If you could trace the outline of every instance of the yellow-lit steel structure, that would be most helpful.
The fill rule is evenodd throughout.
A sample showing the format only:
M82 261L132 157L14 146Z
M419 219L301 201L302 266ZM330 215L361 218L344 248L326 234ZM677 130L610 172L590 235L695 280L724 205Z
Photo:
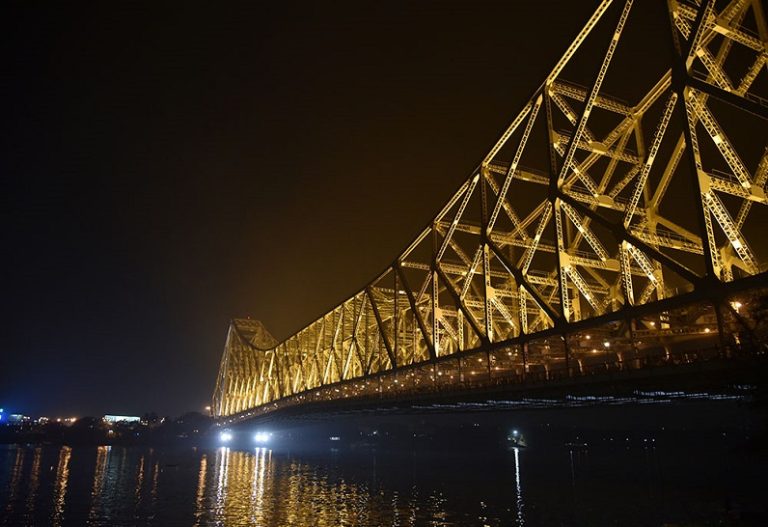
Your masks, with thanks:
M751 300L733 301L733 292L760 286L768 261L765 244L759 246L768 222L766 183L768 176L768 27L761 0L700 1L668 0L668 32L647 37L669 40L671 63L657 74L641 79L643 94L630 104L603 91L634 10L646 8L645 2L603 0L548 76L478 166L428 226L385 271L362 290L279 344L256 321L234 320L230 328L213 399L215 416L245 416L279 406L278 402L365 396L408 386L415 391L444 384L472 382L473 378L519 380L534 375L579 374L597 360L629 368L645 355L669 359L675 347L686 350L719 349L744 342L734 324L749 326L741 305ZM590 40L598 43L602 52L592 57L595 71L586 87L564 80L571 62Z

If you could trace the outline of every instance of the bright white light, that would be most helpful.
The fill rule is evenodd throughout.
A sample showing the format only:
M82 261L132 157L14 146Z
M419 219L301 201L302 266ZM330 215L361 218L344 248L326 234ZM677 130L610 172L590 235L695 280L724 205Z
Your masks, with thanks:
M609 348L611 344L609 343L611 342L605 341L603 344L603 345L605 348Z
M340 441L341 438L338 436L330 436L329 439L331 441Z
M514 436L517 436L519 432L517 431L519 430L513 430L512 433Z
M228 431L224 431L220 433L220 440L225 443L231 441L233 438L233 434Z
M257 443L268 443L271 437L271 434L266 432L257 432L254 437L254 441Z

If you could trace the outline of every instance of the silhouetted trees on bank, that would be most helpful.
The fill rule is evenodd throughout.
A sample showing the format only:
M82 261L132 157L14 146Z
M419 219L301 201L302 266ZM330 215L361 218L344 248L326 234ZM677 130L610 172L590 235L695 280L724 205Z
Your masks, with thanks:
M182 443L195 444L204 440L214 422L212 418L198 412L189 412L175 419L170 417L160 418L154 413L145 414L139 422L123 422L111 423L96 417L81 417L70 425L59 422L35 423L5 423L0 426L0 443L43 443L77 445L142 444L163 444Z

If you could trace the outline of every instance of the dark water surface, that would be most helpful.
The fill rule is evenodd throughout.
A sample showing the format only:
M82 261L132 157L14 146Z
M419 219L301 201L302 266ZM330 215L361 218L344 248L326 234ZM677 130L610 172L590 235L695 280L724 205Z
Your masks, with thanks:
M765 525L765 453L703 436L701 442L684 442L633 436L631 440L606 433L586 448L555 443L518 449L500 446L476 452L470 445L442 451L426 445L396 450L366 447L322 448L313 452L282 451L278 448L185 448L28 446L0 445L0 525L107 526L131 525L314 526L361 525L367 526L454 525L486 526L582 525L586 526L683 525Z

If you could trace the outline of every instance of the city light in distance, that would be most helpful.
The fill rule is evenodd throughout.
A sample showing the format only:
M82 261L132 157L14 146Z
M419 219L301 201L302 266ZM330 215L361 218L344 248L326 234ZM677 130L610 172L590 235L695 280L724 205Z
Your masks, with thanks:
M229 431L225 430L220 433L219 437L221 441L225 443L230 442L233 438L233 434Z

